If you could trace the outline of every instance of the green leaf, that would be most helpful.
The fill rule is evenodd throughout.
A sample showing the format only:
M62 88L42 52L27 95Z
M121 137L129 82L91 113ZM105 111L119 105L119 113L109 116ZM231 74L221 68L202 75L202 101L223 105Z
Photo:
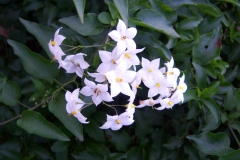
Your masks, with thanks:
M142 0L128 0L128 5L129 15L133 14L134 13L142 7Z
M221 2L228 2L234 4L238 6L240 6L240 2L237 0L218 0Z
M84 7L85 9L86 0L73 0L75 6L77 10L79 18L80 18L82 25L84 22Z
M213 32L205 34L201 36L196 44L194 45L192 53L193 53L193 55L194 61L201 65L205 65L210 63L211 60L217 57L219 57L220 53L220 46L217 45L217 43L220 37L220 27L216 28L218 29L213 30Z
M196 42L192 40L189 40L185 41L181 41L177 42L173 49L175 50L173 51L177 54L185 54L191 51L195 43Z
M219 27L220 25L221 27L221 22L223 21L223 17L219 17L215 18L207 18L203 19L203 21L199 24L198 29L199 29L199 33L200 35L205 34L211 32L215 29Z
M235 108L233 107L237 107L234 105L236 105L234 99L234 97L235 91L233 86L230 86L227 91L226 94L226 96L224 102L224 108L228 111L230 111Z
M206 78L207 78L206 74L204 70L199 64L192 62L193 65L196 71L196 76L195 76L197 83L199 87L205 87L206 83Z
M230 140L228 136L225 132L221 132L214 134L210 132L204 132L199 135L191 135L187 136L187 139L193 140L198 146L201 151L206 154L213 155L215 155L220 156L229 154L232 150L230 147Z
M235 160L240 159L240 149L236 150L235 150L226 155L220 157L219 160Z
M158 40L156 39L150 34L146 32L139 31L135 39L137 40L135 40L137 44L145 45L146 46L155 50L164 57L168 60L170 60L172 56L171 53L167 47ZM156 57L159 57L159 55L156 55Z
M234 68L234 69L228 71L226 75L226 81L231 83L236 77L238 74L238 66L237 64Z
M128 21L129 17L128 12L128 0L113 0L114 3L121 16L123 20L126 25L127 27L128 25Z
M199 25L202 20L203 19L197 18L190 18L188 19L182 20L177 28L177 29L184 30L190 30L195 28Z
M166 19L163 16L152 10L151 10L146 9L139 11L136 16L139 20L135 19L133 19L136 24L141 26L156 30L163 33L168 35L174 38L178 38L180 37L177 33L172 26L172 24Z
M205 131L212 131L216 129L220 126L221 122L220 120L216 122L216 121L212 114L208 114L207 117L206 122L202 129L200 130Z
M84 160L102 160L103 157L100 156L94 153L90 153L86 151L81 151L83 152L80 152L76 154L72 154L72 156L75 158L73 159Z
M56 98L54 99L56 100L51 100L49 103L49 111L54 114L54 116L58 118L69 131L73 134L79 139L82 141L84 140L83 135L83 128L81 123L73 116L69 116L67 112L66 111L66 103L65 98L62 94Z
M116 7L113 3L109 1L108 4L109 10L111 14L111 16L113 20L117 20L119 15L119 14ZM116 24L111 25L113 26Z
M218 109L218 107L214 100L210 98L204 98L206 99L201 99L201 101L204 105L205 106L209 109L214 118L216 122L219 122L220 120L220 115Z
M22 128L28 132L32 134L34 134L47 138L54 139L62 141L69 141L70 139L59 129L54 125L48 121L39 113L34 111L26 110L22 112L22 114L21 118L17 121L17 125Z
M101 142L105 142L105 138L103 130L98 127L100 127L97 122L92 119L88 120L90 121L89 124L85 125L84 128L84 132L86 132L89 136L90 137L96 141Z
M20 18L21 23L22 23L29 32L34 35L45 51L48 55L51 60L53 57L53 56L49 49L48 44L51 39L53 39L55 31L52 29L45 26L43 26L39 24L25 20Z
M131 137L125 132L119 132L121 131L116 132L108 129L107 131L106 129L106 136L111 143L114 144L114 145L118 151L127 151L128 147L126 147L130 144L131 140Z
M211 87L206 88L205 87L201 93L201 98L207 98L215 94L217 91L220 84L220 83L218 80L217 82L213 82L210 86Z
M83 24L79 21L78 16L73 16L60 19L59 21L64 24L68 26L72 29L79 33L80 34L84 36L87 36L94 35L98 34L102 32L104 28L100 22L99 21L96 14L92 13L88 13L87 15L84 15L84 24Z
M198 98L197 94L197 90L195 89L191 89L193 90L187 90L184 94L184 103L185 103L191 100L197 100Z
M107 12L101 12L98 16L99 21L104 24L111 24L112 20L112 19L111 15Z
M14 82L10 81L5 77L1 74L0 75L0 102L1 102L9 106L15 106L17 103L18 97L19 99L21 95L21 91L18 85Z
M238 110L239 112L240 108L240 90L238 89L235 94L234 97L235 103Z
M12 40L8 40L8 44L12 46L15 54L20 57L21 60L23 64L25 70L30 74L39 78L44 79L50 82L52 82L53 78L57 76L59 71L56 64L49 61L45 59L37 53L33 52L30 50L25 46L19 43Z

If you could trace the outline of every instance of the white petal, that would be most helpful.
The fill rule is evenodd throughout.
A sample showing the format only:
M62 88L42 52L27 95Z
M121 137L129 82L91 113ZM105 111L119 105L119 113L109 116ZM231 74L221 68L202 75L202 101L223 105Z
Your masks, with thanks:
M65 98L67 102L70 102L72 100L71 97L71 92L67 91L65 95Z
M76 115L73 115L82 123L88 123L90 122L86 122L86 120L87 118L83 116L79 111Z
M129 96L132 94L132 90L130 88L129 84L124 82L122 82L118 85L120 85L121 94L122 93ZM112 91L112 90L111 89L111 91Z
M117 47L117 54L119 55L123 53L126 49L127 48L127 44L125 43L121 40L119 40L116 47Z
M111 61L111 52L99 50L99 55L102 62L106 62Z
M126 28L126 26L124 22L123 21L119 19L119 21L116 28L119 33L123 36L125 36Z
M160 58L156 58L158 59L153 59L155 60L151 61L151 66L153 70L158 69L160 64Z
M113 100L109 93L108 92L104 92L100 94L102 100L107 101L105 102L109 102L113 101Z
M99 96L101 95L96 96L95 93L92 97L92 99L96 106L100 104L102 101L101 97Z
M72 92L72 99L78 99L79 95L79 90L81 89L78 88L76 89Z
M137 32L137 29L132 27L130 28L128 28L126 32L126 34L127 38L132 39L136 36Z
M121 122L120 124L114 123L113 124L111 127L111 129L115 131L115 130L119 130L122 126Z
M149 89L148 93L148 97L153 97L157 95L158 93L158 91L156 87L153 87Z
M125 112L119 115L119 119L123 125L129 125L133 123L135 121L131 118L134 117L130 114L132 113L127 112Z
M105 74L107 78L110 83L116 83L116 75L114 71L110 71L106 73Z
M134 41L131 39L126 39L124 42L126 43L127 49L133 50L136 49L136 45L135 41Z
M151 62L147 59L143 57L142 58L142 67L146 69L149 69L147 68L151 67Z
M93 89L87 86L86 86L82 88L80 92L82 94L86 96L90 96L94 94L94 93Z
M103 62L105 63L102 63L98 66L97 71L97 72L101 73L105 73L110 71L111 69L111 63L107 62Z
M85 77L84 82L85 84L91 88L94 89L96 88L96 84L94 82L90 81L86 78Z
M104 129L108 129L112 127L110 126L114 125L112 124L116 122L112 121L107 121L99 128Z
M133 82L134 77L135 79L136 73L137 72L131 71L126 71L124 75L123 74L123 79L125 82L130 83L132 80Z
M121 88L119 87L120 86L115 83L112 83L110 89L111 87L111 97L115 97L116 96L121 92Z
M113 40L117 42L121 40L121 36L118 31L114 30L109 33L108 34Z

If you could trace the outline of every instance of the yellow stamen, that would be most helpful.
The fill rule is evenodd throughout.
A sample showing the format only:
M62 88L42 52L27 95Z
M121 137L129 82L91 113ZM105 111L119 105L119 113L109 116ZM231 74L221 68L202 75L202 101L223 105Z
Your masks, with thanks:
M183 86L179 86L180 91L181 90L184 90L184 87Z
M131 109L132 108L135 108L135 105L134 104L130 104Z
M125 36L122 36L121 39L124 40L128 37Z
M101 92L101 90L99 90L98 88L94 90L94 93L98 96Z
M55 55L52 59L53 61L57 59L56 58Z
M121 122L118 118L116 121L117 124L120 124Z
M113 59L111 60L112 64L116 64L116 61Z
M162 84L158 83L155 85L159 88L162 86L160 85Z
M139 88L139 85L136 85L136 88Z
M70 113L73 115L76 115L77 113L78 112L74 111Z
M150 100L149 103L152 107L153 103L152 100L151 102Z
M152 68L150 68L149 67L148 72L152 72Z
M173 104L170 100L168 103L169 106L172 106Z
M57 43L55 41L51 41L51 45L53 46Z
M130 58L131 58L130 54L128 52L127 54L126 52L125 57L129 59Z
M117 82L121 82L124 81L120 78L117 78L116 80Z
M107 80L107 78L104 74L104 80Z
M168 72L168 74L173 75L175 73L171 71L172 72Z

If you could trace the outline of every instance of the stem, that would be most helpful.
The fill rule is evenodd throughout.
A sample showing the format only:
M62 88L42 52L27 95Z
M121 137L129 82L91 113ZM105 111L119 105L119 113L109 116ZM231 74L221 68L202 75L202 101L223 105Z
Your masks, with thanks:
M117 106L117 105L110 105L105 103L104 101L101 102L105 105L111 108L113 108L115 110L117 116L118 114L117 110L113 106ZM118 106L119 106L119 105Z
M228 123L228 126L231 132L234 137L234 138L236 141L240 149L240 143L232 128Z
M17 104L18 103L22 106L29 109L32 108L24 104L17 100Z

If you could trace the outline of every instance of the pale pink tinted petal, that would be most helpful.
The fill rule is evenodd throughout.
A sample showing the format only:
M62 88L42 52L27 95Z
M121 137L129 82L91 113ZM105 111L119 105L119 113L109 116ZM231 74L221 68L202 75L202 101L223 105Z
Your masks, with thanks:
M99 55L102 62L106 62L111 61L111 52L105 51L103 51L99 50Z
M105 80L105 78L103 74L97 73L89 73L88 71L88 74L92 77L94 77L96 82L104 82Z
M96 88L96 84L94 82L90 81L86 78L85 77L84 82L85 84L91 88L94 88L92 89Z
M113 40L117 42L121 40L121 36L118 31L114 30L109 33L108 34Z
M90 66L86 61L82 61L81 63L80 61L80 65L82 69L85 69L89 67Z
M80 92L82 94L86 96L90 96L93 95L93 89L89 88L91 87L86 86L82 88Z
M67 103L66 106L66 110L69 115L72 111L73 111L71 106L70 103Z
M126 28L126 26L124 22L123 21L119 19L119 21L116 28L119 33L123 36L125 36Z
M131 39L126 39L125 41L127 48L128 49L132 50L136 49L136 45L135 41L134 41Z
M126 34L127 38L132 39L136 36L137 32L137 29L132 27L130 28L128 28L126 32Z
M60 45L65 38L65 37L61 35L57 35L59 36L55 37L56 44Z
M78 99L79 95L79 90L81 89L78 88L76 89L72 92L72 98L77 99Z

